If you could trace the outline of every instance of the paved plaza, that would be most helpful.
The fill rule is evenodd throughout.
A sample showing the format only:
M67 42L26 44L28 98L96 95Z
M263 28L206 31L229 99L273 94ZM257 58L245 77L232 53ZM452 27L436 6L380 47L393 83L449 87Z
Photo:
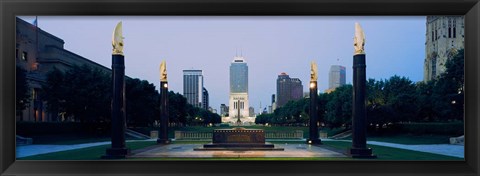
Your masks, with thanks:
M275 144L275 148L284 148L284 151L233 151L229 150L211 151L194 151L195 148L201 148L204 146L201 144L173 144L169 145L154 146L144 149L133 151L133 155L129 156L129 158L146 158L167 157L176 158L174 157L183 158L218 158L226 157L230 158L251 157L347 157L345 154L327 149L323 147L316 146L304 144Z
M371 141L367 141L368 144L391 147L404 149L416 151L425 152L444 155L462 158L464 158L464 146L460 145L442 144L410 145ZM37 145L17 146L16 151L16 157L18 158L48 153L70 150L103 145L107 145L111 143L110 141L106 142L99 142L82 144L64 145ZM192 153L196 155L202 154L198 152L208 152L206 151L193 151L193 148L198 148L202 146L201 144L171 144L162 147L168 147L166 148L157 148L157 149L150 147L141 151L142 150L136 151L135 155L141 155L146 154L143 152L150 152L146 150L152 148L151 152L165 150L172 152L177 151L175 152L183 151L186 153ZM276 153L284 153L281 155L292 155L294 149L301 149L305 151L309 148L306 144L275 144L276 147L285 148L285 151L267 151L245 152L242 155L240 152L236 152L237 156L235 157L241 156L250 157L246 154L252 155L254 152L258 156L262 156L258 153L262 153L268 157L272 157ZM341 140L321 139L324 141L342 141L349 142L349 140ZM313 153L312 150L305 152L303 156ZM219 151L215 152L218 153L233 153L235 152ZM208 151L212 157L214 152L214 151ZM156 141L156 139L143 140L146 141ZM313 146L313 147L316 151L318 147ZM317 150L329 150L321 148ZM314 153L319 155L325 153ZM187 148L192 149L187 152ZM297 157L303 157L301 155Z

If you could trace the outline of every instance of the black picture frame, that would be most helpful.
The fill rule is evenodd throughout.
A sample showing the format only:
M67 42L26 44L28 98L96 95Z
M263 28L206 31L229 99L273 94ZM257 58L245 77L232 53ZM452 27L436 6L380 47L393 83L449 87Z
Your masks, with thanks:
M264 175L413 175L462 175L469 176L479 175L480 171L479 153L480 148L479 127L479 79L480 37L479 33L480 25L480 5L478 0L322 0L140 0L108 0L104 1L84 0L39 0L35 1L27 0L0 0L0 11L1 15L0 26L0 86L0 175L157 175L243 175L247 174ZM144 161L16 161L15 154L15 16L22 15L153 15L246 15L251 16L280 15L284 16L321 15L465 15L465 139L465 161L303 161Z

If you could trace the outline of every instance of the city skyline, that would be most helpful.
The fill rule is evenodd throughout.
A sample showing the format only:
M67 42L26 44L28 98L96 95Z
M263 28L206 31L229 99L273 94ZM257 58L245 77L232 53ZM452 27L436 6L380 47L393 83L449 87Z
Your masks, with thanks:
M423 65L425 54L425 17L266 17L98 17L70 17L40 16L37 21L40 28L64 40L66 49L109 68L111 64L111 32L118 21L123 21L125 44L126 76L147 80L159 88L158 66L162 60L167 60L170 88L173 92L182 92L182 69L198 69L204 71L204 85L209 89L210 106L218 110L220 105L228 103L228 66L233 58L240 50L250 68L249 89L250 106L256 109L261 105L268 106L272 95L275 91L275 82L278 74L285 72L296 77L305 82L309 80L309 63L313 60L319 64L319 90L328 89L328 68L332 65L344 65L347 70L347 84L351 84L354 22L360 22L366 33L367 78L386 79L394 75L405 76L415 82L423 80ZM30 23L36 17L21 17ZM302 89L307 92L307 86Z

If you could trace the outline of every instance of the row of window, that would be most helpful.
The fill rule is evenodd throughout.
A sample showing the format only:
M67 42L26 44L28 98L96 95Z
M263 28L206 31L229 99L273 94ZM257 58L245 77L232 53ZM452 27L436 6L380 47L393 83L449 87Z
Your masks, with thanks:
M239 109L244 109L245 106L243 105L245 105L244 102L240 102L240 104L237 103L239 102L234 102L234 109L238 109L239 106L241 108Z
M456 27L451 28L450 26L448 29L448 38L456 38ZM436 29L434 30L432 30L432 42L437 40L439 38L438 35L438 30Z

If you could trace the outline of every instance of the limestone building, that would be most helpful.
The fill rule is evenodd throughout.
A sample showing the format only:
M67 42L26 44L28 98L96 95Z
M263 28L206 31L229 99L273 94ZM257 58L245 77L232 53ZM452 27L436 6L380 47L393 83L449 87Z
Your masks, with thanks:
M464 40L465 36L464 29L464 16L426 16L426 26L425 49L424 72L424 81L428 81L436 78L440 75L445 72L446 66L445 68L446 61L454 56L457 52L459 50L464 48Z
M46 76L54 67L62 71L66 71L75 65L86 65L95 69L99 69L106 72L111 73L110 69L65 49L64 48L65 41L19 18L16 18L16 53L15 55L16 65L26 71L26 80L29 88L30 100L25 110L16 117L17 121L51 122L52 121L67 121L72 119L67 117L63 117L62 112L54 113L50 113L46 111L47 102L42 99L43 92L42 87L46 82L47 77Z

